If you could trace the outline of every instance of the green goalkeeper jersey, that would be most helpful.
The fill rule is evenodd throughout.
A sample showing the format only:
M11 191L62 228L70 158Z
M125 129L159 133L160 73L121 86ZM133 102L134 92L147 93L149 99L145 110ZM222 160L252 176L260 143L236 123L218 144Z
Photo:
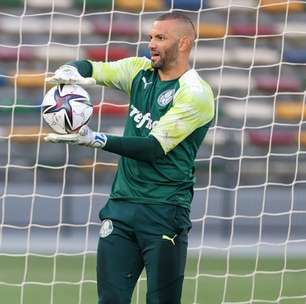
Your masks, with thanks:
M120 158L110 197L114 199L118 199L138 203L173 204L189 208L193 197L194 173L194 161L200 145L205 136L210 122L214 115L214 98L210 86L204 81L200 77L194 69L189 70L177 79L166 81L160 81L157 70L153 69L150 60L146 58L132 57L114 62L105 63L101 62L91 62L93 67L93 76L99 84L119 89L127 93L130 98L129 111L124 130L124 136L139 136L144 137L153 136L157 139L164 151L165 156L153 162L138 161L124 156Z

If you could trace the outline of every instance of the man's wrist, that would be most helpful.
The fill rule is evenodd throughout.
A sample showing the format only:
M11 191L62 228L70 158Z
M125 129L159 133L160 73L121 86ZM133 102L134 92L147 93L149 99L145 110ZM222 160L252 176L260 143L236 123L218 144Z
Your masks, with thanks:
M66 65L70 65L76 67L80 75L85 78L90 77L92 77L93 68L91 62L87 60L77 60L75 61L70 61L66 63Z
M104 133L94 132L94 136L93 141L90 145L96 148L104 148L107 142L107 137Z

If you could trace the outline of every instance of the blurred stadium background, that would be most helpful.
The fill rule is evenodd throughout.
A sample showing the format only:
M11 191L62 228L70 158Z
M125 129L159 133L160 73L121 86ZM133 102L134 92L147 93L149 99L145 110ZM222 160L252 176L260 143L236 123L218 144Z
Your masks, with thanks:
M117 157L109 153L85 148L46 144L42 139L49 130L42 120L40 107L46 88L44 78L66 61L82 58L111 61L130 56L147 56L147 32L154 18L161 13L173 9L183 10L191 17L197 27L198 38L189 63L212 85L216 98L216 117L207 137L198 154L196 191L192 209L193 228L190 236L189 257L182 303L268 303L297 304L306 302L306 187L306 126L305 122L306 46L306 1L262 0L128 0L0 0L0 7L0 245L0 302L14 304L47 303L96 303L94 258L99 227L98 211L106 202L116 167ZM119 92L105 88L97 87L89 89L96 110L89 126L114 134L121 134L127 109L128 98ZM145 303L144 296L145 274L134 294L134 303Z

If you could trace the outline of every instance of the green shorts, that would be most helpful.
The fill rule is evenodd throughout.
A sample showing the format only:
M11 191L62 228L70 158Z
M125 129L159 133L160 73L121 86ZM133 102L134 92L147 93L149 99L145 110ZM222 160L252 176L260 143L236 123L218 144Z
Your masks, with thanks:
M160 205L132 203L114 200L109 200L99 215L102 222L97 254L97 281L99 304L130 304L133 290L144 267L147 275L147 304L179 304L181 296L187 252L187 238L191 225L189 217L189 209L169 204Z

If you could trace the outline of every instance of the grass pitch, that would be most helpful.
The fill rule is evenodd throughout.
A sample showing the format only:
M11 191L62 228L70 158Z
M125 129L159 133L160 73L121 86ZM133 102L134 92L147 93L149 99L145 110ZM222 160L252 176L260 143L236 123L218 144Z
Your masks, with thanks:
M250 258L231 258L228 263L225 258L211 257L202 257L200 264L196 257L188 257L182 300L182 304L188 304L195 303L199 304L252 303L262 304L266 303L289 304L305 304L306 298L306 258L291 259L285 260L281 258L261 258L257 260ZM34 304L39 303L62 304L97 304L95 278L95 256L91 255L85 256L67 256L61 255L55 256L10 256L0 255L0 303L19 304ZM144 304L146 283L143 275L138 288L134 291L133 304L139 303Z

